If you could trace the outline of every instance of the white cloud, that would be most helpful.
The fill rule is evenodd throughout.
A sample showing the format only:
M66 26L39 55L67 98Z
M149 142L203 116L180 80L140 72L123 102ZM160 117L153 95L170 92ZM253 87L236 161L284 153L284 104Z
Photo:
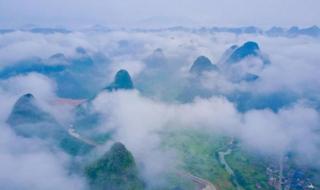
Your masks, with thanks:
M45 142L35 139L26 139L15 136L8 126L2 123L1 122L0 147L0 165L1 169L0 174L0 185L2 189L7 190L29 189L40 190L69 189L85 189L85 183L80 177L69 173L67 166L71 159L65 154L57 152L52 152L45 146Z
M212 134L221 133L237 138L243 143L244 147L268 155L280 155L288 151L295 152L301 158L306 158L300 163L314 164L313 166L320 167L317 158L320 153L317 147L319 143L317 129L320 123L320 117L319 112L302 104L297 104L293 107L282 109L276 113L270 110L252 110L246 113L241 113L237 111L233 104L222 97L213 97L209 99L198 99L191 103L183 104L175 104L156 101L143 97L137 91L126 91L122 92L110 93L105 92L101 94L95 99L94 104L97 111L104 114L106 119L104 123L101 127L105 129L116 129L114 140L124 142L138 160L145 165L146 171L151 171L156 172L147 175L155 175L165 171L168 167L159 167L157 171L154 167L155 160L153 159L159 155L163 155L155 161L159 165L167 165L168 159L174 160L173 164L170 168L174 169L176 163L179 163L175 156L174 152L164 152L160 149L161 137L158 132L172 128L193 128L199 130L210 130Z
M129 70L133 77L136 87L149 82L153 85L151 96L147 97L143 92L133 91L110 93L101 93L94 101L95 109L103 114L105 121L101 127L103 131L116 128L115 140L123 142L134 154L139 162L145 165L145 175L152 176L159 174L168 167L168 159L178 161L174 152L163 152L158 149L161 139L158 132L171 127L189 127L197 129L210 129L212 133L223 132L228 135L238 137L247 147L270 154L280 154L286 150L295 151L308 162L319 163L315 162L320 152L317 147L319 137L315 131L319 126L319 111L302 103L305 99L314 98L319 101L319 91L320 83L318 75L320 59L317 51L320 47L317 39L303 37L293 38L271 38L263 36L249 35L238 36L231 34L201 34L177 32L149 33L112 32L110 33L80 33L47 35L24 33L15 33L1 36L0 55L1 64L6 65L15 61L11 59L15 53L19 54L17 59L33 56L46 57L52 54L60 52L73 56L75 47L82 46L94 53L101 53L112 60L101 80L106 81L111 81L114 73L121 68ZM7 164L2 166L20 171L19 175L11 171L6 175L0 171L0 179L7 179L0 182L11 188L49 189L53 187L64 189L77 187L82 188L82 180L77 177L70 177L64 167L68 164L69 158L62 153L54 154L43 148L38 141L33 139L29 140L18 138L9 131L0 133L1 158ZM259 82L234 84L220 74L209 74L201 81L204 88L218 95L210 98L198 98L193 102L183 104L173 101L165 101L152 95L165 95L180 92L189 79L188 71L195 58L200 55L206 55L212 59L213 63L217 63L224 50L235 44L239 45L248 40L254 40L258 42L263 52L268 54L272 63L264 69L255 70L260 77ZM26 93L33 93L42 107L50 112L60 121L67 121L71 118L70 107L62 107L51 104L56 97L56 83L47 77L36 73L31 73L24 76L18 76L0 81L0 102L4 102L0 111L0 120L5 121L14 103L19 96ZM276 112L268 110L251 110L245 113L237 111L234 104L229 101L222 95L232 93L237 90L259 94L267 94L284 90L300 97L294 106L283 108ZM156 73L151 73L148 78L142 75L151 71L145 61L156 48L162 48L167 66L160 66ZM26 175L30 169L30 165L38 165L33 176ZM53 178L49 183L41 183L35 179ZM8 186L7 181L13 181L21 186ZM31 149L21 150L26 144L30 145ZM174 169L175 162L170 162ZM49 164L34 164L43 162Z

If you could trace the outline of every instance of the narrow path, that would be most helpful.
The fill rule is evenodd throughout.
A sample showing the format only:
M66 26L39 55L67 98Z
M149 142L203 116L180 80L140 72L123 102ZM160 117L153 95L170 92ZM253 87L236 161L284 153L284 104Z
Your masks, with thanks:
M181 175L187 178L188 178L195 183L199 185L200 189L201 190L217 190L217 189L210 181L200 178L189 173L181 173L178 175Z
M81 141L87 144L94 146L98 146L98 144L88 139L84 138L78 133L77 132L72 126L68 129L69 136L70 134L72 137L76 138Z

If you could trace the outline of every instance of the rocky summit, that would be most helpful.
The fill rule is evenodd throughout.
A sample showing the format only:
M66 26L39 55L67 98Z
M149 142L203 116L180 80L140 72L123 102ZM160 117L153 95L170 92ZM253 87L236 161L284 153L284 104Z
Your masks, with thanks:
M138 178L138 172L135 161L133 156L126 148L122 143L118 142L113 144L109 151L108 151L99 159L93 163L86 167L85 172L88 180L93 189L102 190L106 189L111 190L136 190L143 189L144 185L142 181Z
M190 73L197 74L197 75L201 74L206 71L208 72L211 71L217 71L218 69L218 67L212 63L208 57L204 56L199 56L194 62L191 68L190 69Z
M228 59L227 62L230 63L236 63L250 56L256 57L260 55L260 50L259 46L256 42L250 41L248 41L241 46L235 49Z
M107 87L106 88L107 90L112 91L122 89L127 90L132 89L134 88L133 83L129 74L128 71L124 70L119 70L116 74L113 82Z

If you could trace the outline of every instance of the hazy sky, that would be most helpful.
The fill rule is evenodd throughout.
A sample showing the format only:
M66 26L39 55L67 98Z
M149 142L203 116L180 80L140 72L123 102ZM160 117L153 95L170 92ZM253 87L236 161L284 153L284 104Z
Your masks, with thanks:
M74 26L100 24L118 26L132 26L143 25L150 26L157 25L161 26L166 25L178 25L231 26L254 25L266 27L273 25L289 26L294 25L304 26L311 25L320 25L320 16L319 12L320 4L320 0L175 0L77 0L0 0L0 28L30 24L53 26L61 25L68 26Z

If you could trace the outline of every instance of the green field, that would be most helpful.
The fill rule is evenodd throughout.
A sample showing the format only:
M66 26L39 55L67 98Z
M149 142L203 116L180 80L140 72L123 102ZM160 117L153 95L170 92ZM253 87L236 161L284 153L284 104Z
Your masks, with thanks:
M269 190L275 189L270 186L269 186L267 182L268 180L268 176L266 175L266 171L267 165L265 161L260 157L259 157L253 153L248 152L245 150L238 147L236 147L235 149L234 147L232 154L226 156L226 160L235 173L235 177L241 186L242 187L247 190L253 190L257 189L257 185L261 187L261 189L267 190L271 189Z
M161 133L163 141L163 149L174 149L179 157L182 161L178 167L180 170L191 174L210 181L215 185L217 189L224 190L233 190L237 188L232 182L235 177L243 189L257 189L255 185L260 185L262 189L272 189L267 183L267 176L265 171L266 167L263 162L260 162L258 157L256 157L243 150L237 146L233 147L233 152L225 157L226 160L235 173L232 177L225 169L225 167L219 162L218 153L220 151L226 150L231 138L226 137L218 134L214 134L207 131L192 129L172 129Z

